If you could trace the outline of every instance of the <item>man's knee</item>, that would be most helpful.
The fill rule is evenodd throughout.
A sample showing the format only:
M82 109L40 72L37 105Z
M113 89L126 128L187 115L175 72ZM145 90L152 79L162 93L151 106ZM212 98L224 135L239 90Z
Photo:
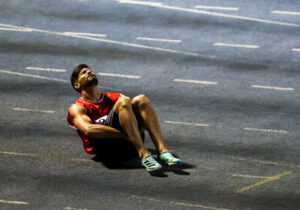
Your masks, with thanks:
M127 109L131 107L131 99L129 97L123 96L119 98L116 103L116 108L119 109L125 108Z
M139 109L142 109L146 107L150 104L150 100L143 94L139 95L133 98L132 103L134 106L138 106Z

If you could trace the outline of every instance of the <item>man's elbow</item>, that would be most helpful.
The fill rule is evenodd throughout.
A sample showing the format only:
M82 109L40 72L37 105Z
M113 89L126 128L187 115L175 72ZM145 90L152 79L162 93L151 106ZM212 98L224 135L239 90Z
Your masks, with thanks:
M102 132L98 129L100 128L96 129L95 128L93 125L91 125L87 127L84 131L84 133L87 137L94 138L97 136L97 137L101 136Z

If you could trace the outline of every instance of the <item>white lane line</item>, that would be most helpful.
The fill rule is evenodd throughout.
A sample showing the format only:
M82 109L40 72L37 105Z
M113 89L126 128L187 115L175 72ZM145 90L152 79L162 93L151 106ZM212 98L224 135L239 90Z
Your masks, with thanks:
M286 11L282 11L274 10L270 12L274 14L291 15L300 15L300 12L296 12Z
M256 88L267 89L277 90L284 91L294 91L294 88L286 88L280 87L266 86L256 85L252 85L252 88Z
M186 125L190 125L203 127L207 127L210 125L208 124L193 123L183 122L173 121L165 121L165 123L171 124Z
M300 48L293 48L292 51L300 52Z
M288 131L280 130L275 130L267 129L253 128L246 128L248 127L244 128L244 130L253 131L269 132L278 133L288 133Z
M135 4L139 5L154 6L162 6L162 3L158 2L152 2L148 1L150 2L140 1L124 0L120 0L117 2L122 3Z
M147 197L131 195L131 197L141 199L147 200L149 201L162 202L166 203L167 202L170 204L184 206L186 206L200 208L204 209L219 210L229 210L224 208L219 208L210 206L206 206L197 204L193 204L180 202L170 201L169 202L164 200L164 201L157 199L155 199Z
M32 32L32 30L30 29L14 28L12 28L0 27L0 30L3 31L11 31L26 32Z
M28 205L29 203L28 202L18 201L14 201L4 200L0 200L0 203L12 204L21 205Z
M0 68L0 73L4 73L8 74L21 76L35 78L39 79L43 79L53 81L61 82L65 83L69 83L70 82L65 80L53 78L42 76L29 74L17 72L12 71L8 70L1 70ZM123 90L107 87L103 86L99 86L100 88L109 89L117 91L121 91Z
M84 162L91 162L91 160L89 159L73 158L72 157L71 161L75 161Z
M68 83L70 82L65 80L53 78L42 76L29 74L25 73L15 72L8 70L4 70L0 69L0 73L4 73L8 74L21 76L34 78L48 80L61 82Z
M240 9L238 8L233 7L229 7L213 6L208 6L199 5L195 6L195 8L200 9L206 9L217 10L221 10L236 11Z
M116 0L120 3L133 4L138 4L140 5L151 6L166 9L181 11L193 13L195 13L207 15L216 16L228 18L243 20L251 21L256 22L272 24L289 26L296 27L300 27L300 25L291 23L282 22L269 20L265 19L255 18L248 17L235 15L231 15L223 13L218 13L214 12L204 11L196 9L192 9L179 7L173 6L165 5L161 3L157 2L149 4L148 2L124 0Z
M117 74L105 73L101 72L103 73L98 73L98 75L103 76L117 77L126 78L137 79L141 78L141 76L129 75Z
M12 110L18 111L33 112L46 113L51 114L55 113L55 111L49 110L35 110L24 108L15 107L11 109L14 109Z
M217 85L218 83L219 82L208 81L192 80L176 79L172 80L175 82L191 83L201 84L206 85Z
M0 151L0 154L7 155L11 155L22 156L26 156L33 157L38 156L38 154L34 154L24 153L8 152L4 151Z
M240 174L232 174L233 177L241 177L246 178L261 179L265 179L270 177L264 176L256 176L252 175Z
M130 47L145 49L153 50L162 52L166 52L170 53L186 55L191 56L206 58L214 59L218 58L216 56L206 55L204 55L196 53L181 51L164 48L154 47L149 46L125 42L111 40L107 39L103 39L99 38L86 36L71 34L65 34L62 32L56 32L38 29L30 28L26 28L29 29L30 29L35 32L45 33L59 35L70 37L83 39L101 42L119 45L123 46ZM15 26L7 24L4 24L0 23L0 26L6 26L15 27Z
M86 208L83 208L85 209L80 208L66 207L63 209L68 210L90 210Z
M258 159L247 158L232 156L228 156L226 155L225 157L233 159L242 161L246 161L250 162L257 163L264 165L270 165L283 167L300 168L300 165L290 164L276 162L260 160Z
M45 71L60 72L66 72L66 70L64 69L59 69L49 68L35 67L26 67L27 70L32 70L41 71Z
M138 37L135 39L140 40L152 41L163 42L167 42L176 43L180 43L183 41L179 40L165 39L154 38L142 37Z
M99 37L107 37L107 35L105 34L100 34L90 33L86 33L72 32L63 32L64 35L75 35L84 36Z
M212 44L215 46L230 47L245 48L249 48L256 49L261 47L257 45L251 45L237 44L221 43L216 43Z

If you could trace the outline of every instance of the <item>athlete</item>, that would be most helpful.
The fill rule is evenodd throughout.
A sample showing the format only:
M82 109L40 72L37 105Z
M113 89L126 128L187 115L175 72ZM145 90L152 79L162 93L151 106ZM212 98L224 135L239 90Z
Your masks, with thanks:
M70 79L73 87L81 96L70 106L67 119L69 124L76 129L83 142L85 151L90 154L95 154L97 149L97 142L106 139L117 139L122 138L126 139L132 143L141 159L141 163L149 172L158 170L162 168L161 164L156 161L145 146L142 139L141 134L146 130L149 134L159 154L161 160L169 165L177 165L181 164L181 160L175 157L167 150L156 114L148 98L144 95L137 96L131 99L119 93L102 92L97 88L98 80L94 72L85 64L81 64L74 68ZM115 147L119 147L116 143Z

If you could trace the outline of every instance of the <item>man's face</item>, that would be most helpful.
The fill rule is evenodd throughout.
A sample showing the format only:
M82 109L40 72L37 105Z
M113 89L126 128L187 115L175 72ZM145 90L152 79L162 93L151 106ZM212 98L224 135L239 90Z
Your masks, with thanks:
M95 74L91 69L87 68L83 68L80 72L78 76L78 80L77 82L81 89L84 88L86 88L94 85L98 85L98 80Z

